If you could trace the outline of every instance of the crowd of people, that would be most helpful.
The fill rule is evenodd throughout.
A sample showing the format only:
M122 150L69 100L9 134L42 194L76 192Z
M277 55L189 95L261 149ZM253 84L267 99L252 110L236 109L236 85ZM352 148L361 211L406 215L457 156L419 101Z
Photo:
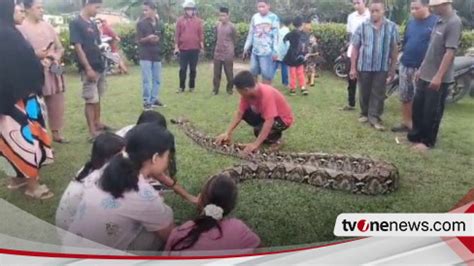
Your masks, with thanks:
M176 182L177 169L174 137L167 127L166 119L152 107L164 106L159 97L161 82L161 44L164 28L159 19L156 4L150 1L143 3L143 18L137 23L137 38L143 82L143 103L145 110L135 125L130 125L115 133L101 121L101 101L107 85L104 64L99 47L101 34L94 20L102 0L84 0L82 12L70 24L71 42L74 46L82 76L85 113L92 144L91 158L75 176L63 195L55 217L57 226L74 234L117 249L129 251L151 251L164 250L169 254L183 254L194 251L236 250L240 253L252 252L261 245L259 237L242 221L228 217L237 204L238 189L234 181L225 176L215 176L208 180L198 196L192 195ZM41 18L44 12L41 0L0 0L0 56L4 62L0 67L0 154L12 166L4 171L12 177L8 187L12 191L26 188L25 194L33 199L46 200L54 196L48 187L39 183L39 169L53 160L52 142L68 143L63 134L65 84L60 61L64 51L56 32ZM230 143L235 129L243 120L253 129L256 139L245 147L244 152L250 155L266 144L277 150L281 147L282 133L295 123L293 111L284 94L271 85L277 68L282 68L282 84L289 87L288 94L295 95L298 85L303 95L308 95L308 86L314 85L319 53L318 37L308 34L308 24L299 16L292 21L293 29L289 29L289 20L281 20L271 11L268 0L257 0L258 13L253 16L243 54L251 58L251 70L239 72L234 78L233 67L236 30L229 18L230 9L220 8L214 62L213 94L219 92L223 67L227 77L227 92L232 93L234 86L241 97L237 113L225 133L217 137L218 144ZM411 0L412 19L408 22L403 39L400 73L401 100L403 105L403 123L392 130L406 133L415 148L422 151L435 146L449 85L453 82L453 60L460 41L462 25L449 0ZM397 26L385 17L385 3L380 0L372 0L368 9L363 0L352 0L356 11L348 17L350 72L348 80L349 104L342 110L351 111L356 109L356 89L360 90L361 123L370 123L376 130L384 130L382 119L385 97L385 85L394 77L398 60L400 38ZM176 26L175 51L180 61L178 94L184 92L189 68L188 90L194 91L198 58L205 45L202 22L196 15L196 4L188 0L184 4L185 15L179 18ZM178 227L174 224L173 211L164 201L162 191L167 187L198 208L198 216ZM66 237L63 243L74 246L76 238ZM46 113L52 138L48 134L46 127Z

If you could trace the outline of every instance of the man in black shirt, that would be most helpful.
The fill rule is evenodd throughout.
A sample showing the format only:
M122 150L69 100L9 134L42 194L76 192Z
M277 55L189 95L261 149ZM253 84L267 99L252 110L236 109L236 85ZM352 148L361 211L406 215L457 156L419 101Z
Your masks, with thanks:
M89 129L91 141L103 131L110 128L101 123L100 114L101 113L100 102L106 87L105 64L99 46L101 42L101 36L96 24L92 20L97 14L102 4L102 0L83 0L83 8L79 16L70 23L70 39L75 49L78 66L82 76L83 88L83 97L85 101L85 114Z
M159 93L161 82L161 73L162 69L161 58L161 43L163 39L164 27L160 21L157 12L157 7L155 3L151 1L145 1L143 5L143 19L138 22L137 27L137 41L139 45L139 56L142 73L143 87L143 103L144 109L150 109L154 107L161 107L165 106L159 101Z

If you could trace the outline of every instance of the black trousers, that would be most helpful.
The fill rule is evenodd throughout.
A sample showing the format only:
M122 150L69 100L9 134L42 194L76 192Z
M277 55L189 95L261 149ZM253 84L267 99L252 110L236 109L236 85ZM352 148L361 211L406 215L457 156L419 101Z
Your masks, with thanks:
M348 89L347 87L348 93L348 105L351 107L355 107L356 105L356 95L358 80L356 79L351 79L350 76L349 74L347 78L348 82ZM348 74L349 72L351 67L351 63L350 58L347 58L346 63L346 70L348 70Z
M444 114L446 98L448 96L450 84L443 83L438 91L433 90L429 88L430 83L420 79L417 83L416 93L413 105L413 130L408 135L408 141L415 143L422 143L431 148L436 145L440 125Z
M261 115L256 113L249 108L244 114L243 119L247 124L254 128L254 134L257 138L259 136L265 122ZM282 138L282 134L288 127L282 120L280 117L277 117L274 122L273 126L269 135L263 144L273 144L277 142Z
M197 67L199 56L199 50L181 50L180 53L180 72L179 70L180 87L181 91L184 91L186 87L186 82L187 72L188 66L190 70L189 82L189 86L190 90L194 90L195 88L195 82L197 74Z

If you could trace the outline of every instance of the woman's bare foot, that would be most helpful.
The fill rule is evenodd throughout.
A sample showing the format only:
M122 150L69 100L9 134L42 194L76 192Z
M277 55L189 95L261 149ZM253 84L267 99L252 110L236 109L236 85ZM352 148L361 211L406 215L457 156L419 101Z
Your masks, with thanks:
M56 131L52 131L52 133L53 141L60 144L66 144L70 143L69 140L68 140L65 138L64 137L60 131L54 130Z

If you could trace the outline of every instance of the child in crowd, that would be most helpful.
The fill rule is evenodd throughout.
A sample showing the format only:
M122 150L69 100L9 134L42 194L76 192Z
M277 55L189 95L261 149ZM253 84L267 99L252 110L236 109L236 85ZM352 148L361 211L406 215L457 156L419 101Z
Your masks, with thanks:
M165 250L173 255L183 255L183 253L202 252L208 251L213 253L221 251L228 255L229 252L239 254L246 254L254 252L256 248L260 246L260 238L243 222L234 218L226 218L236 206L238 190L236 184L230 177L223 175L219 175L211 178L206 184L202 190L199 201L198 210L200 214L197 218L182 225L173 230L167 242Z
M152 123L160 126L166 129L167 127L167 121L165 117L160 113L156 111L144 111L140 116L138 120L136 125L130 125L119 130L116 134L120 136L125 138L128 132L137 126L148 123ZM173 189L174 192L179 195L185 200L193 204L197 204L197 198L188 193L181 185L177 184ZM164 191L168 189L162 186L159 181L154 180L150 180L150 184L159 191Z
M309 39L309 43L306 56L305 55L306 65L306 75L307 85L314 87L315 85L315 81L318 76L318 68L322 62L321 63L320 49L319 45L320 41L320 37L313 34L311 34Z
M287 18L283 18L281 21L281 26L279 32L279 43L277 53L277 58L278 56L275 66L275 73L280 67L281 69L282 85L284 85L286 89L287 87L288 89L289 83L288 70L288 66L285 64L284 59L288 51L289 47L289 43L284 41L283 41L286 36L286 35L290 33L290 31L289 27L291 23L291 20Z
M112 157L121 152L125 145L125 140L122 138L112 133L104 133L96 138L93 144L92 149L91 158L77 174L75 178L70 182L61 199L56 214L56 226L67 231L76 213L83 196L85 188L93 186L101 176L105 165L107 164Z
M166 177L165 173L170 172L172 177L176 172L174 162L175 146L174 137L168 130L155 124L148 123L136 127L127 134L125 150L110 161L96 185L85 189L83 198L79 206L73 221L68 230L74 234L115 249L122 250L142 251L159 250L164 244L175 225L172 209L165 204L164 200L144 177L151 177L170 187L174 187L176 182ZM79 239L68 233L63 241L66 246L77 246Z
M299 81L299 86L301 87L301 91L304 96L308 95L308 92L306 88L305 71L305 58L306 44L304 40L303 21L301 17L297 17L293 23L295 29L291 32L284 38L284 42L289 41L290 45L288 52L285 57L284 62L289 66L290 70L290 95L296 95L297 81Z

